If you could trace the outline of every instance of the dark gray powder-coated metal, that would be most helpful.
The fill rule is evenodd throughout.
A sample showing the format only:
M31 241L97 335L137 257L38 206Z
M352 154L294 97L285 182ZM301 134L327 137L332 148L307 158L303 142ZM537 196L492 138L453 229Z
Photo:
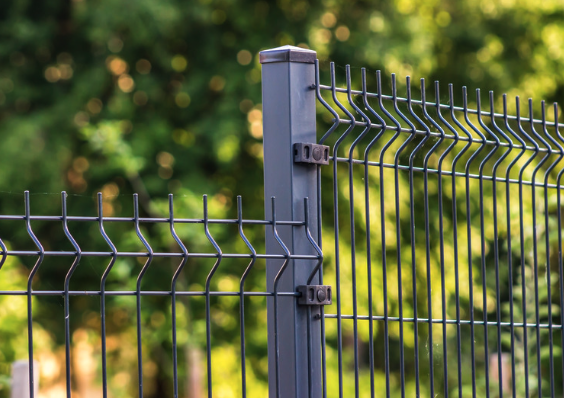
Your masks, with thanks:
M316 94L312 86L315 82L315 66L308 61L316 57L316 52L287 46L280 48L261 52L262 73L265 203L265 213L268 219L272 213L271 197L276 197L277 218L290 220L304 218L304 198L309 197L310 228L312 236L318 238L317 205L317 169L309 164L294 163L293 144L300 142L316 142ZM299 306L294 297L278 297L278 320L275 319L275 300L272 296L268 299L269 383L270 397L321 397L320 324L318 310ZM308 284L307 280L317 261L290 260L279 281L278 291L296 291L297 286ZM298 252L316 254L308 240L305 229L282 226L277 230L291 253ZM267 261L267 287L273 289L276 276L284 265L284 261ZM284 253L272 233L267 227L266 238L266 250L270 253ZM308 312L312 318L310 340L308 344ZM320 284L317 275L310 283ZM278 338L278 358L276 354L276 334ZM308 349L312 359L308 363Z
M261 64L284 62L283 63L289 62L296 63L307 63L314 64L317 56L315 51L287 45L285 46L279 47L263 51L259 55Z

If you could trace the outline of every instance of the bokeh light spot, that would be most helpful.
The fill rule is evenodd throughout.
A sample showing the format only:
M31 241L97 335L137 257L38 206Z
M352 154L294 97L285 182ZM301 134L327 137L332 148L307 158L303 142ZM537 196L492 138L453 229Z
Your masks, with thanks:
M190 97L187 93L183 92L179 92L175 97L175 102L179 108L184 108L188 107L191 101Z
M131 92L134 88L135 84L133 79L128 74L124 74L119 77L118 81L118 85L121 90L126 93L127 93Z
M137 61L136 65L136 69L139 73L143 74L147 74L150 73L152 67L150 61L149 61L145 59L141 59Z
M336 17L333 13L329 12L324 13L321 18L321 23L324 27L329 28L330 28L334 27L337 21Z
M346 41L348 40L350 36L350 32L347 26L340 26L336 29L335 34L336 38L340 41Z
M244 65L249 65L252 60L252 54L247 50L242 50L238 52L237 56L237 60L239 64Z
M187 66L188 63L185 57L181 55L176 55L172 58L171 63L171 65L173 69L177 72L181 72L185 70Z

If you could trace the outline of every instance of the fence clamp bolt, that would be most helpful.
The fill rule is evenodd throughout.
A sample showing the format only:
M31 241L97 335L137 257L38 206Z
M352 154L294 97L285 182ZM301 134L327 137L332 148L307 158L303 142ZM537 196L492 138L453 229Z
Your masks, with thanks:
M297 287L297 291L301 293L298 299L298 304L303 305L312 305L316 306L321 305L328 305L332 304L331 286L325 285L302 285Z
M294 143L294 163L307 163L325 165L329 165L329 148L328 146L310 143Z

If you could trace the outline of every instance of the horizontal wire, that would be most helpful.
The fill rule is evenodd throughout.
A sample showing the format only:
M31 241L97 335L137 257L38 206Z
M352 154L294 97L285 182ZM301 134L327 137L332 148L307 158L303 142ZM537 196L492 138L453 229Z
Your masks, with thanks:
M443 170L439 173L437 169L418 167L413 166L414 171L432 174L439 174L445 176L452 176L453 171ZM377 167L382 166L388 168L395 168L396 166L392 164L373 161L366 161L359 159L353 159L353 164L365 164ZM515 179L508 179L501 177L496 177L495 180L499 182L508 182L514 184L518 184L520 183L527 186L532 186L533 182L525 180L521 182ZM535 182L533 186L539 187L558 188L558 185L554 184L544 184L544 182ZM348 163L350 162L349 158L338 157L336 162ZM404 165L397 165L398 169L405 170L409 170L411 167ZM480 179L480 175L468 173L469 178L476 179ZM466 173L459 172L455 172L455 176L462 177L466 177ZM485 175L481 179L488 181L492 181L493 177ZM559 188L564 188L562 184Z
M189 253L185 254L181 252L147 253L149 252L119 252L115 253L109 252L81 252L81 257L111 257L115 255L117 257L159 257L168 258L172 257L177 258L181 257L198 258L219 258L220 256L224 258L243 258L247 259L251 258L274 259L295 259L316 260L320 258L318 255L300 255L292 254L288 255L266 254L251 254L225 253L220 255L217 253ZM42 253L44 256L65 257L76 257L79 252L71 251L14 251L10 250L6 252L0 250L0 255L15 256L38 256Z
M95 222L99 222L101 218L97 217L73 216L67 216L66 221ZM135 218L131 217L103 217L102 222L136 222ZM39 216L30 216L28 219L38 221L63 221L63 216ZM137 220L141 223L169 223L172 221L168 218L140 218ZM235 219L209 219L207 223L214 224L239 224L239 220ZM204 224L204 219L195 219L175 218L172 222L179 223ZM266 220L242 220L242 224L259 225L272 225L272 221ZM26 216L14 215L0 215L0 220L27 220ZM279 225L302 226L306 224L301 221L276 221Z
M325 85L319 85L319 89L332 91L334 87ZM336 87L334 91L341 93L348 93L348 89ZM363 91L355 90L350 90L350 93L354 95L364 95ZM380 96L376 93L366 92L367 97L376 98ZM423 105L423 101L412 99L411 103L419 105ZM494 117L498 119L504 119L504 114L494 113ZM407 103L408 101L406 98L396 97L398 102ZM382 94L381 97L386 100L393 100L392 96ZM451 105L440 104L439 108L446 109L451 109ZM425 102L425 105L437 108L435 102ZM479 111L472 109L467 109L468 113L477 115ZM464 108L455 106L452 107L456 111L464 112ZM512 120L516 121L518 117L511 115L507 115L508 120ZM544 121L537 119L533 119L533 124L542 124ZM546 126L554 127L557 123L546 121ZM488 117L492 115L488 112L481 111L480 115ZM558 127L564 127L564 123L558 123ZM312 89L316 88L315 84L312 84ZM525 120L529 122L530 118Z
M35 296L61 296L65 294L65 291L53 290L37 290L30 293ZM101 291L93 291L86 290L82 291L69 291L69 295L74 296L100 296L102 295ZM105 291L103 295L110 296L136 296L138 291ZM140 296L172 296L172 291L141 291ZM174 293L178 296L206 296L207 293L203 291L177 291ZM213 296L240 296L240 292L224 291L210 291L209 294ZM26 291L17 290L19 291L0 291L0 295L9 296L24 296L29 293ZM274 296L274 292L244 292L243 296ZM288 296L297 297L301 296L301 293L297 292L278 292L278 296Z
M480 325L484 325L483 321L458 320L446 319L447 320L439 319L432 319L431 323L441 324L443 323L450 324L471 325L469 324ZM400 321L413 323L415 318L406 318L377 316L372 316L372 320L377 321L384 321L386 320L396 322ZM554 324L550 325L546 324L526 323L526 327L536 328L537 327L545 329L562 329L562 325ZM523 323L513 322L500 322L488 321L487 326L508 326L523 327ZM340 315L340 319L354 320L355 316L351 315ZM417 318L417 323L429 323L429 318ZM334 319L338 319L337 314L325 314L325 318ZM370 316L360 315L355 319L362 320L370 320Z

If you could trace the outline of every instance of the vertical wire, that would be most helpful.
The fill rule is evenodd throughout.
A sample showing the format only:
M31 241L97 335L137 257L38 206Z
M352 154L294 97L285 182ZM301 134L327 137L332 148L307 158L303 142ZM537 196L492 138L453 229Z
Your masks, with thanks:
M412 134L398 149L394 157L394 190L396 217L396 259L398 292L399 330L400 358L400 373L401 397L405 397L405 376L404 330L403 293L402 263L401 254L400 212L399 193L399 161L400 155L407 145L414 137ZM383 207L385 202L384 197L384 186L383 171L384 155L386 151L399 136L401 133L401 124L389 114L388 116L396 126L396 133L386 144L383 148L380 154L380 178L381 182L380 187L382 211L381 217L382 231L385 231L385 215ZM393 86L394 98L397 94L395 75L393 75ZM386 244L382 240L382 250L385 251ZM381 108L384 109L382 104L380 103ZM377 83L381 86L381 82Z
M434 376L434 358L433 327L431 283L431 268L430 249L429 204L428 181L428 159L431 152L429 150L424 159L423 175L424 183L424 218L426 259L427 293L427 305L428 327L428 343L429 371L430 396L435 397ZM425 93L425 89L424 80L421 78L421 100L422 104L426 104ZM424 125L428 136L431 134L428 126Z
M246 397L246 362L245 339L245 327L244 304L244 292L245 282L248 275L256 262L257 254L255 250L246 237L243 231L242 204L242 199L240 195L237 198L237 209L238 221L237 219L239 235L247 247L251 252L251 260L244 272L240 280L239 290L240 302L239 300L240 326L240 338L241 336L240 345L241 354L242 394L243 398Z
M177 234L174 225L174 209L173 194L169 194L169 224L171 235L181 249L183 254L182 259L173 276L171 283L171 304L172 326L172 343L173 365L173 388L174 398L178 398L179 394L178 383L178 374L177 331L176 292L177 282L181 272L183 269L187 261L188 250Z
M434 122L427 112L427 105L425 89L425 79L421 79L421 99L423 114L427 120L431 120L441 133L441 138L427 152L423 160L423 203L425 210L425 237L427 284L427 314L429 318L429 353L431 396L435 395L434 365L433 344L433 308L431 292L431 238L429 212L429 159L431 156L442 143L444 139L444 133L439 125ZM445 396L448 396L448 373L445 365L444 370L444 382L447 383L444 387ZM426 134L430 136L431 131L425 123L417 117L418 121L425 127ZM442 193L442 177L440 173L438 174L439 182L439 198ZM442 207L439 202L439 222L442 223ZM446 327L446 325L443 318L443 327ZM444 239L441 234L440 240Z
M359 397L360 390L359 379L360 367L359 369L358 318L358 313L356 279L356 243L354 209L353 162L353 154L354 150L358 144L370 130L371 126L371 121L354 102L352 98L351 87L351 80L350 65L346 65L347 98L350 105L366 122L366 127L353 142L349 148L349 167L349 212L351 240L351 261L352 283L353 315L353 331L354 353L355 383L355 397Z
M61 194L62 206L62 216L63 230L68 240L69 240L76 251L76 256L65 278L64 285L64 299L65 321L65 355L66 389L67 397L71 398L71 373L70 350L70 315L69 288L70 280L74 272L80 261L82 254L81 250L77 243L70 233L68 228L67 211L67 193L63 191Z
M325 321L324 306L320 306L320 319L321 325L320 329L321 337L321 347L322 369L322 388L323 398L327 398L327 380L326 357L326 344ZM320 250L322 247L322 233L321 210L321 166L317 164L317 184L318 188L317 197L318 226L318 241ZM321 268L319 272L319 283L323 286L323 269Z
M429 373L430 396L434 397L434 355L433 350L432 321L432 313L430 275L430 264L429 215L428 192L428 164L429 154L435 150L436 146L433 146L429 151L424 158L424 170L423 174L424 182L424 206L425 228L426 265L427 283L427 299L428 321L428 341ZM425 136L411 154L410 159L410 171L413 172L413 162L417 151L422 148L431 136L431 132L428 126L417 116L413 110L410 98L408 98L408 110L410 114L425 130ZM424 79L421 79L421 103L425 105L425 90ZM415 234L415 229L414 214L412 220L412 233ZM416 278L414 274L414 284Z
M99 230L102 236L112 251L112 257L102 276L100 285L101 297L101 336L102 376L103 398L108 398L107 383L108 385L107 376L107 355L106 332L106 282L110 272L114 265L117 259L117 249L105 231L103 220L103 197L101 192L97 193L98 205L98 212Z
M561 134L559 130L559 126L558 121L559 117L558 110L558 103L553 103L554 114L555 132L557 137L564 142L564 138ZM551 138L551 139L558 148L559 150L559 162L564 156L564 149L556 140ZM557 177L557 188L559 191L560 184L560 179L563 169L559 173ZM564 314L562 307L561 308L561 325L564 318L563 314ZM558 220L558 231L560 232L561 225L559 217ZM559 192L557 190L557 200L560 201ZM564 331L561 335L562 339L561 344L564 340ZM558 211L560 211L560 204L558 201ZM561 243L560 234L559 236L559 246ZM562 282L562 277L560 277L558 282ZM552 391L556 391L555 390L554 386L552 386ZM550 316L550 319L552 323L552 316ZM549 286L551 286L549 277ZM564 356L562 356L562 360L564 361ZM560 259L560 261L560 267L562 264ZM564 347L563 343L560 347ZM559 257L561 255L559 250ZM553 384L554 384L554 376L553 378ZM550 300L550 306L552 303ZM555 371L552 369L553 373Z
M274 306L275 352L275 358L276 390L276 398L281 398L280 393L280 377L279 354L279 343L278 322L279 324L278 315L278 286L281 278L289 263L289 258L291 254L287 247L279 236L277 228L276 203L274 195L271 199L273 236L276 240L284 252L285 259L274 279L273 290Z
M411 152L409 158L409 190L410 212L410 225L412 272L412 285L414 320L414 338L415 372L416 396L420 397L419 359L418 313L417 302L417 282L416 263L415 234L414 180L414 160L417 154L426 141L426 136ZM393 98L394 108L395 112L407 123L411 131L413 138L416 132L416 127L399 109L396 95L394 90ZM406 94L409 113L413 113L411 99L411 81L409 75L406 78Z
M212 367L211 344L211 315L210 292L210 287L211 281L222 260L222 250L211 235L209 229L208 204L207 195L203 195L203 217L205 234L207 238L217 252L217 259L209 273L206 279L205 286L206 312L206 344L207 366L207 375L208 397L212 398Z
M323 380L322 382L323 398L327 398L327 384L326 361L326 349L325 326L324 305L320 307L321 334L322 375ZM340 122L338 114L334 111L322 97L320 90L319 61L316 58L315 63L316 93L317 99L332 113L335 119L334 123L332 126L324 136L325 138L329 134L338 126ZM318 239L320 250L322 247L322 225L321 202L321 166L317 164L317 217ZM319 278L320 284L323 284L323 269L320 269L319 274ZM322 144L322 139L318 142Z
M554 360L553 337L552 301L551 273L550 258L549 220L548 199L548 179L550 174L557 164L561 161L564 156L564 149L549 133L546 127L545 101L541 101L542 113L542 127L546 136L557 148L558 158L549 166L545 172L544 185L545 228L546 262L547 292L548 298L547 302L548 310L549 343L550 375L550 389L551 397L554 398L555 394L554 376ZM558 114L557 105L554 103L555 128L558 136Z
M509 149L502 154L495 163L492 169L493 212L494 242L495 281L496 285L496 309L497 331L497 344L498 366L498 389L499 397L503 398L503 381L502 350L502 346L501 311L501 302L499 262L498 222L497 199L497 170L500 165L510 153L513 148L513 144L511 140L497 125L495 121L494 100L493 90L489 92L490 114L491 126L509 143ZM507 176L506 184L509 184Z
M536 338L537 360L537 372L538 388L537 393L539 398L542 398L542 376L540 352L540 309L539 302L538 279L538 243L536 238L537 234L536 215L536 174L549 157L551 153L550 145L537 133L534 127L533 116L533 104L532 99L529 99L529 119L531 131L535 138L539 139L543 145L545 145L547 149L547 153L538 163L533 172L531 180L532 184L532 213L533 235L533 270L534 288L535 292L534 296L535 304L535 322Z
M401 124L387 111L382 102L382 79L380 71L376 71L376 86L378 97L378 104L383 113L392 121L396 128L396 132L393 137L386 142L380 152L380 214L382 253L382 284L384 307L384 363L386 383L386 397L390 397L390 344L388 310L388 282L386 256L386 230L384 221L385 215L383 190L384 192L384 182L383 169L384 155L388 149L401 133ZM398 272L398 294L402 295L401 280L401 255L400 248L401 242L399 238L399 221L396 225L396 239L398 246L397 262ZM382 124L382 130L366 148L365 157L365 161L368 161L368 152L386 130L386 121L369 107L367 108L376 116ZM397 163L399 160L399 156L396 152L395 161L396 166L394 173L396 200L396 221L397 221L399 210L399 199L398 195L399 185L399 179ZM370 223L369 214L368 179L368 171L365 167L365 182L367 229ZM392 73L392 94L393 98L397 98L396 82L396 75ZM400 303L400 323L401 343L403 346L403 326L402 322L403 312L403 307ZM405 143L398 150L399 153L406 144ZM371 246L370 241L366 241L369 248ZM409 136L408 141L412 140L414 136ZM372 310L372 302L369 309ZM404 394L404 390L402 386L402 394ZM371 289L373 284L370 282ZM370 294L373 294L370 288Z
M335 245L335 261L336 283L337 326L338 344L338 357L339 379L339 397L343 398L343 358L342 335L342 316L340 286L340 256L339 233L338 200L338 188L337 165L338 148L345 138L355 128L355 121L354 117L338 100L336 94L336 85L335 66L333 61L330 65L331 79L332 97L334 102L347 116L351 123L344 133L337 140L333 147L333 202Z
M308 374L308 398L313 398L314 394L313 389L313 371L312 366L313 368L312 360L313 356L312 349L313 351L312 335L311 331L312 313L311 306L307 306L306 338L307 344L307 352Z
M484 200L484 191L483 187L484 177L484 169L486 164L499 148L500 144L500 140L483 122L481 114L481 100L480 89L476 90L477 115L478 121L481 127L493 137L495 141L495 146L483 159L479 166L479 197L480 219L481 253L480 259L481 265L482 293L482 306L484 332L485 378L486 397L490 397L489 370L489 347L488 324L487 295L486 257L485 238ZM486 138L473 124L469 125L479 134L481 139L485 142ZM495 189L493 194L494 204L494 208L497 206Z
M24 202L26 227L28 234L33 241L35 245L39 250L39 256L28 277L27 286L27 316L28 338L28 354L29 362L28 366L29 374L29 394L30 398L34 398L34 388L35 380L34 373L33 350L33 339L32 306L32 285L33 279L44 259L45 251L39 240L37 238L32 230L30 222L31 218L30 206L29 191L24 191Z
M516 98L516 115L519 132L525 136L535 147L535 151L534 152L521 167L519 173L519 211L520 233L520 253L522 289L522 313L524 358L525 384L525 395L529 397L529 383L528 354L528 343L527 320L526 288L525 261L524 230L523 197L523 177L525 169L533 160L537 155L540 149L536 141L534 140L526 133L521 124L520 109L520 103L518 95Z
M374 365L374 330L373 307L372 276L372 261L370 211L369 171L368 159L370 151L386 130L386 123L368 103L366 81L366 68L361 68L362 78L362 83L363 103L366 109L373 115L374 115L381 124L381 129L369 143L365 149L364 154L364 182L365 204L365 218L367 261L367 273L369 332L369 356L370 378L370 390L371 398L374 398L375 394ZM377 94L380 102L381 100L381 80L380 71L376 71L377 81ZM386 395L389 396L389 368L386 377ZM386 345L385 352L385 362L388 361L388 348ZM401 131L398 129L396 135Z
M455 283L456 316L457 334L457 356L458 386L459 398L462 397L462 371L461 358L462 354L461 343L461 333L460 294L459 268L458 257L458 228L457 211L456 188L456 166L459 160L467 151L472 145L472 136L467 130L456 118L455 113L454 102L453 85L449 83L449 96L450 114L451 118L458 128L460 128L468 137L468 142L454 158L452 164L452 206L453 228L453 241L454 261ZM458 141L459 137L457 130L444 120L440 115L440 110L438 107L438 113L441 119L453 133L455 136L454 146Z
M430 392L431 396L435 396L434 389L434 355L432 311L431 272L430 237L429 201L428 186L428 162L431 155L442 142L443 138L440 138L425 155L423 162L424 194L425 240L426 254L427 299L428 321L428 339L429 353L430 375ZM426 99L425 80L421 78L421 99L423 114L430 119L426 111ZM430 128L423 121L416 117L419 122L424 128L426 132L426 138L430 136ZM442 218L441 213L438 217ZM439 179L441 178L439 173Z
M327 380L326 357L326 344L325 321L324 306L320 306L320 319L321 325L320 329L321 337L321 348L322 370L322 390L323 398L327 398ZM321 166L317 164L317 200L318 242L320 250L322 249L322 232L321 209ZM319 271L319 283L323 286L323 270L322 267Z
M514 310L513 276L512 251L511 213L511 196L509 179L511 169L518 161L526 151L526 143L520 136L513 131L509 125L507 109L507 95L503 94L503 115L505 128L518 140L521 145L521 150L515 157L507 167L506 174L506 197L507 227L507 248L508 252L507 257L509 282L508 280L509 294L510 326L511 370L512 378L512 394L513 398L516 398L516 385L515 354L515 333Z
M557 227L558 235L558 266L559 276L558 278L559 282L560 304L560 318L561 350L564 349L564 331L563 327L564 323L564 277L562 243L562 219L561 196L561 185L562 177L564 174L564 167L558 172L556 185L557 193L557 217L558 229ZM554 104L555 120L555 128L558 138L562 141L564 141L564 137L560 133L558 127L558 107L556 103ZM562 370L563 376L564 374L564 355L561 355ZM562 389L564 392L564 376L562 380L563 385Z
M137 345L138 364L139 392L139 398L143 398L143 372L142 349L141 324L141 285L142 279L153 260L153 250L144 237L141 232L139 224L139 209L138 194L133 194L134 214L134 221L136 233L148 252L148 258L138 276L136 286L136 309Z
M446 299L445 266L444 241L443 202L443 178L442 167L444 159L457 143L458 139L456 138L439 157L437 166L438 188L439 229L439 247L441 282L442 325L443 339L443 393L446 398L449 394L448 387L448 353L447 346ZM423 103L423 111L424 115L439 132L441 136L439 140L427 154L427 158L445 139L445 133L443 129L427 112L426 107L426 103ZM440 91L439 82L435 80L435 106L439 120L444 121L440 113Z
M315 275L319 272L321 272L321 268L323 264L323 254L321 249L314 239L311 234L310 227L309 198L307 196L304 200L304 220L306 237L316 252L318 259L317 263L308 277L306 284L309 285L312 281ZM312 361L313 357L313 345L311 333L312 312L312 306L308 306L307 336L308 346L308 374L309 396L314 397L313 382L313 377L312 373L313 369ZM331 297L329 291L329 298ZM321 309L322 305L318 308Z
M466 189L466 212L467 234L468 268L469 296L469 301L471 345L472 380L472 394L473 398L476 398L476 370L475 347L475 330L474 307L474 296L472 256L472 245L471 232L472 234L471 219L470 190L470 167L473 160L477 157L484 147L485 143L485 139L482 134L479 148L474 151L467 161L465 167ZM465 122L469 125L471 125L468 115L467 96L467 90L464 85L462 89L463 95L463 109Z
M313 356L312 349L313 351L312 333L311 331L312 327L311 323L312 321L312 313L311 306L307 306L306 337L307 346L308 382L308 398L313 398L314 393L313 390L313 364L312 360ZM307 196L304 200L304 219L306 224L305 228L307 232L308 226L308 220L309 216L308 209ZM315 274L315 273L313 272L309 275L312 280ZM307 282L308 286L310 281Z
M396 126L396 132L392 138L388 140L381 150L379 157L379 178L381 238L382 252L383 291L384 299L385 345L386 393L389 397L389 366L389 320L387 278L387 256L386 252L385 211L385 193L384 170L383 166L385 153L397 138L401 132L401 126L384 108L382 102L382 96L381 77L379 71L377 73L377 87L379 98L379 104L384 113L391 119ZM404 397L405 391L403 328L402 284L401 269L401 262L398 262L397 270L398 274L398 299L399 321L400 371L401 396ZM392 95L396 97L396 86L395 73L392 76ZM368 190L366 177L365 179L365 192ZM364 176L368 175L367 169ZM397 255L399 257L399 250Z

